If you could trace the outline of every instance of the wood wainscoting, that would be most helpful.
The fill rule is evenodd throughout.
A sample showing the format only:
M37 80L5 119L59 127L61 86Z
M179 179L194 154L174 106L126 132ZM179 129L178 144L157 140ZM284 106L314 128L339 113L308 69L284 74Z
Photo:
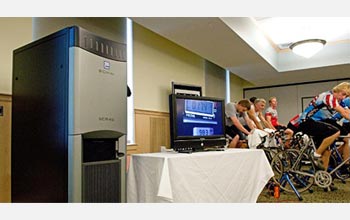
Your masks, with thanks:
M11 104L12 97L9 95L0 94L0 109L1 107L0 114L0 202L11 202L11 111Z
M128 146L128 153L139 153L160 152L161 145L167 148L171 147L170 146L170 126L169 113L163 112L135 109L135 133L136 151L134 146Z

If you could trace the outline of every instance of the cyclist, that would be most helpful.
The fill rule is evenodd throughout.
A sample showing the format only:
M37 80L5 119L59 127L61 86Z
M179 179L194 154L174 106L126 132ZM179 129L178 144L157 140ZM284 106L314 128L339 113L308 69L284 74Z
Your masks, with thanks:
M272 125L275 129L279 130L283 129L285 134L286 134L287 140L285 143L286 147L289 147L289 143L292 136L294 132L292 131L294 130L289 129L278 121L277 102L277 98L275 97L270 97L269 102L269 106L265 112L265 117L268 123Z
M349 120L345 119L344 118L340 113L332 114L326 110L322 110L322 111L317 112L314 116L327 123L331 124L336 127L340 130L340 135L346 136L349 135L350 131L349 124ZM342 138L343 144L338 148L341 153L342 151L342 156L343 160L346 160L350 155L350 149L348 144L349 142L349 138ZM340 105L346 109L346 111L349 111L350 107L350 98L348 97L347 97L341 101ZM343 168L343 169L347 169L350 165L348 162ZM326 116L329 115L329 117L325 119L321 116Z
M314 117L315 113L322 109L326 110L333 114L338 112L343 118L350 119L349 111L343 108L339 103L345 98L350 95L350 83L346 82L342 82L336 86L330 91L323 92L315 97L302 113L299 118L299 129L304 133L314 137L316 144L316 150L313 155L316 166L320 169L325 169L328 167L330 152L328 148L340 135L340 130L335 126L325 122L321 121L319 117ZM326 111L322 111L323 113Z
M259 130L264 130L264 128L268 128L273 130L277 130L267 121L262 113L265 108L266 102L266 100L261 98L258 98L254 100L254 105L253 103L254 108L251 108L248 112L249 117L254 123L256 128L261 129Z
M241 100L237 103L227 103L225 107L226 134L228 134L232 139L229 145L230 148L236 148L238 145L239 140L245 140L248 135L250 134L250 130L254 129L254 128L247 114L247 112L250 108L251 104L249 100L245 99L244 99L242 100Z

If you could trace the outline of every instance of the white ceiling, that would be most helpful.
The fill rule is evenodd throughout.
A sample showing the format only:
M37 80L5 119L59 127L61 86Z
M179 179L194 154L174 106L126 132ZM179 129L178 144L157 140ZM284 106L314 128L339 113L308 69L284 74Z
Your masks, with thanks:
M253 20L267 37L276 45L281 49L286 49L291 44L295 42L307 39L322 39L328 41L326 42L334 43L339 41L350 40L350 17L254 17Z
M159 18L153 17L138 17L132 19L133 21L214 63L226 69L257 86L264 86L333 79L346 78L350 78L350 36L349 23L343 26L348 29L338 38L329 38L325 48L312 58L306 59L293 54L289 49L280 49L281 45L273 43L272 37L269 38L258 23L265 22L272 18L224 17L220 18L216 17L163 17ZM348 17L346 21L350 22Z

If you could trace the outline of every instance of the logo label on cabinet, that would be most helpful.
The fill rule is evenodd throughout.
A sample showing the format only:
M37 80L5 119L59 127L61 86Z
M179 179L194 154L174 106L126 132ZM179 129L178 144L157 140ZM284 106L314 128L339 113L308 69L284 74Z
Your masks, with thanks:
M109 71L111 67L111 63L108 61L103 61L103 69L98 69L99 73L104 74L111 75L115 75L113 72Z
M104 68L106 70L110 70L110 62L106 61L104 61L103 69Z

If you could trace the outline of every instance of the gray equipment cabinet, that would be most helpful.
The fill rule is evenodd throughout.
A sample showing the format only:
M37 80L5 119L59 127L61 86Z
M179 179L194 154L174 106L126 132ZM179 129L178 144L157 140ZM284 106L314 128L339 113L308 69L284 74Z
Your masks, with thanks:
M115 42L98 36L74 25L61 30L15 50L13 54L13 82L12 125L11 192L12 202L126 202L126 179L125 175L126 167L127 97L126 68L126 45Z

